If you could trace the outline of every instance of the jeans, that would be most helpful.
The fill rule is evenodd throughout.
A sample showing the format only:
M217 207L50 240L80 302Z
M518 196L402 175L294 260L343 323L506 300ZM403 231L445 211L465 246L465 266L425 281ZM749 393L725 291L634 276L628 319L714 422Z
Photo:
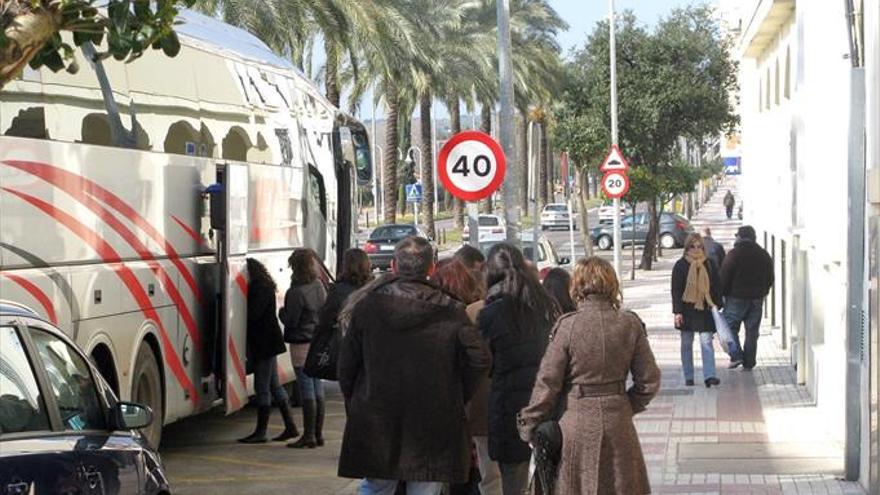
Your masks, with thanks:
M524 495L529 482L529 461L518 463L498 463L501 474L502 482L502 489L503 495Z
M322 380L319 378L313 378L306 375L303 367L295 367L294 369L300 394L301 400L305 401L309 400L313 401L318 400L323 400L325 395Z
M729 297L725 299L723 315L730 328L734 340L729 347L731 360L743 362L744 368L751 369L756 365L757 343L759 337L762 314L763 298L757 299L744 299ZM745 324L745 343L744 347L740 345L739 331L741 322Z
M725 206L726 214L727 218L730 219L732 218L733 206Z
M715 376L715 361L713 343L713 333L709 332L697 332L699 335L702 359L703 371L703 376L704 380ZM690 331L681 331L681 359L684 376L686 380L694 380L693 346L694 332Z
M394 495L399 481L397 480L388 480L365 478L362 481L358 491L358 495ZM440 495L444 484L440 482L420 482L408 481L406 484L406 491L407 495Z
M498 464L489 457L488 444L488 436L474 436L473 439L476 445L478 462L481 478L479 485L481 495L502 495L501 484L501 475Z
M273 357L260 360L255 362L253 366L254 370L254 387L258 406L271 406L273 395L276 403L286 403L288 399L285 389L280 385L277 372L277 359L274 355Z

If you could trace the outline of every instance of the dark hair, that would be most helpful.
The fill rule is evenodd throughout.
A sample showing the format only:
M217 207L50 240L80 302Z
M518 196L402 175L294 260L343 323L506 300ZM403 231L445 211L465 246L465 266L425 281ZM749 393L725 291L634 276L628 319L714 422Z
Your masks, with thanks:
M597 256L579 259L574 267L570 293L575 301L582 302L589 296L594 295L608 300L616 308L620 308L622 297L617 276L612 265L607 261Z
M560 309L540 283L534 271L528 267L521 251L513 245L503 242L495 245L489 250L486 266L486 282L491 296L500 295L513 299L516 321L526 325L518 325L532 330L543 324L553 324L560 313Z
M441 288L466 304L470 304L479 300L483 297L483 289L482 282L476 278L473 272L459 259L454 257L441 260L437 263L436 269L430 278Z
M465 244L458 249L455 254L454 257L460 260L468 269L473 270L478 269L478 265L485 263L485 257L480 250L470 245Z
M373 278L371 264L368 255L362 250L358 248L350 248L343 253L342 268L338 280L346 282L356 287L360 287Z
M262 263L251 257L245 259L248 272L248 286L258 286L260 285L271 288L273 291L277 289L275 282L268 270Z
M292 271L291 280L294 285L302 285L311 283L319 277L316 268L316 255L311 249L305 248L300 248L294 250L288 259L288 263Z
M398 275L412 277L426 278L430 268L434 261L434 251L433 247L428 240L420 237L408 236L397 243L395 247L394 254L395 271Z
M543 281L543 286L560 307L561 311L565 313L576 311L576 306L573 301L570 294L571 277L566 270L557 267L548 271Z
M738 228L736 235L739 239L746 240L756 241L757 240L755 229L749 225L745 225Z

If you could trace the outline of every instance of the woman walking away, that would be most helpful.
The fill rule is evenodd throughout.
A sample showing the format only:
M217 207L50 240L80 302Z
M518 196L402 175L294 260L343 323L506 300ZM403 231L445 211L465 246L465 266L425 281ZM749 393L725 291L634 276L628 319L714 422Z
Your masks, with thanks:
M493 357L488 412L489 457L499 463L502 479L503 495L521 495L528 482L528 471L531 449L526 442L521 441L517 433L516 414L527 404L549 336L550 329L559 315L559 308L527 265L521 251L508 243L499 243L489 250L486 265L486 281L489 288L485 306L478 316L478 326L482 336L489 345Z
M632 416L644 410L659 389L661 376L649 344L644 324L634 312L620 310L621 296L617 278L611 264L597 256L579 260L574 269L571 293L579 308L577 312L563 316L555 326L547 351L543 358L529 405L520 413L518 425L521 438L531 443L537 426L548 420L557 420L562 434L561 458L559 462L554 493L558 495L604 495L623 494L634 495L651 493L647 472ZM633 385L627 391L626 379L631 372Z
M317 401L321 400L323 412L324 389L320 379L314 379L306 375L303 370L310 343L318 323L318 313L326 300L326 291L317 271L318 264L314 252L309 249L298 249L293 251L288 261L292 272L290 288L286 292L284 305L279 312L279 316L284 326L284 340L290 344L290 356L294 368L303 405L304 433L297 441L286 445L292 448L313 448L317 446L316 432L317 414Z
M480 477L477 491L482 495L501 495L501 476L497 462L490 460L488 448L488 402L490 383L488 375L482 378L466 408L469 432L476 448L477 461ZM478 315L484 306L485 289L483 281L477 278L479 272L469 269L467 265L457 257L451 259L441 260L431 278L442 289L468 305L466 311L471 321L476 324ZM465 485L453 485L450 491L451 495L459 493L471 493L466 490L477 484L472 482Z
M543 281L543 286L559 306L562 313L564 314L576 311L577 309L570 295L570 286L571 278L569 274L566 270L557 267L550 270L546 275Z
M273 397L281 412L286 429L272 441L282 441L294 438L299 434L294 423L288 402L288 397L277 376L277 355L286 352L280 326L276 317L276 305L275 300L276 286L265 266L255 259L247 258L246 262L248 274L246 350L248 369L252 369L254 374L254 387L258 404L257 425L255 431L250 435L238 441L244 443L263 443L267 441L266 435Z
M686 238L684 255L674 265L671 280L671 287L675 328L681 331L681 355L682 367L686 385L694 386L693 342L695 333L699 335L702 358L704 383L707 388L721 383L715 375L715 361L713 343L713 335L716 330L711 308L721 304L721 285L715 266L706 257L702 235L694 232Z

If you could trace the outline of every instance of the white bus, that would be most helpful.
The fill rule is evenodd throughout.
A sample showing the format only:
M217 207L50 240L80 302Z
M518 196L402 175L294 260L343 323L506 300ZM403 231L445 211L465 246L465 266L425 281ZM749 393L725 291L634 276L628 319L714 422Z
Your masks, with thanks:
M87 352L122 399L148 404L162 420L144 434L157 446L163 425L222 404L229 413L244 406L251 390L245 371L246 273L242 273L246 256L260 259L277 279L279 306L289 282L288 256L297 246L315 249L330 274L353 237L355 185L369 182L372 172L365 127L331 105L311 82L250 34L194 12L184 12L178 30L183 47L175 59L154 51L130 64L111 62L95 67L81 57L78 75L29 70L0 91L0 298L24 304L65 330ZM285 383L295 379L289 360L279 359L279 373Z

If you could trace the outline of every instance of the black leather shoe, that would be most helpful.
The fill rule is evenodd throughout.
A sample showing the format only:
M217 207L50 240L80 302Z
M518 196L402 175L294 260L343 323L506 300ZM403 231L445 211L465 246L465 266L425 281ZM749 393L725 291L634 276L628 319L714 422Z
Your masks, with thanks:
M716 377L711 377L706 379L704 383L705 383L706 388L711 388L711 386L716 386L720 385L720 381L721 380Z
M688 386L694 386L694 380L692 379L686 379L685 381L685 385Z

